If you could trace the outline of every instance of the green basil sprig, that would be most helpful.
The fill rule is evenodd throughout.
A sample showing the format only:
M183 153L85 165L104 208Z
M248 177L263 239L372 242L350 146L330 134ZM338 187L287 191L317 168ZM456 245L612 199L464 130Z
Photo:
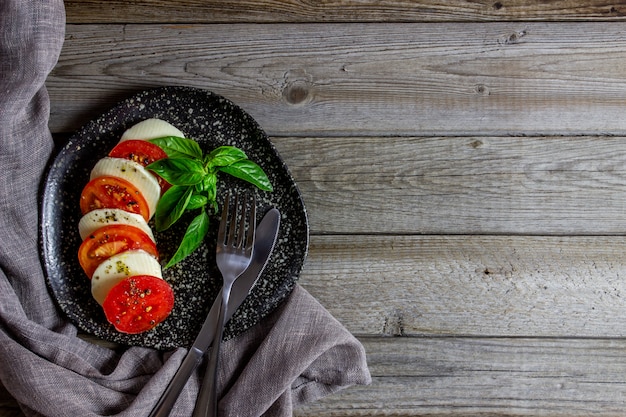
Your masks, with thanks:
M149 140L164 150L169 157L156 161L146 167L153 171L172 185L160 198L154 217L157 232L165 231L181 218L185 212L200 209L200 213L192 219L178 248L164 268L168 268L184 259L198 248L209 231L209 212L216 213L218 208L216 200L218 177L219 171L250 183L264 191L272 191L273 188L266 174L261 167L249 159L241 149L233 146L221 146L205 155L196 141L191 139L170 136Z

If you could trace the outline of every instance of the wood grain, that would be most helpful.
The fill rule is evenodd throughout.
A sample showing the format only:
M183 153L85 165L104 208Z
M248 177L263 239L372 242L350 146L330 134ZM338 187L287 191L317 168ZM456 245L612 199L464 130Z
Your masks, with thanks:
M624 411L626 361L623 354L626 345L623 340L514 339L438 338L403 338L361 338L367 352L373 383L366 387L353 387L296 410L296 417L355 416L452 416L474 417L497 416L622 416Z
M434 0L413 1L409 0L341 0L330 2L288 0L236 1L210 0L144 0L131 2L116 0L101 1L97 0L65 0L69 23L92 23L97 22L120 23L149 22L153 23L174 22L214 23L219 22L355 22L412 22L416 21L437 22L460 21L525 20L557 21L570 20L623 20L625 12L624 4L618 1L595 0L583 2L568 0L561 0L546 2L530 2L522 0L495 0L473 1L455 0L442 2Z
M371 234L488 234L589 235L624 234L626 230L626 173L623 161L626 157L625 137L504 137L336 138L276 138L272 139L291 171L303 194L309 213L312 234L348 233Z
M626 336L626 322L624 318L626 283L626 262L623 258L626 237L433 236L313 236L311 250L301 280L302 285L354 334L372 336L411 336L456 335L514 337L616 338Z
M526 23L382 24L152 25L69 25L62 55L48 82L52 103L51 129L55 132L72 131L113 104L117 100L141 89L161 85L187 85L208 89L225 96L244 108L272 135L339 135L343 136L438 135L569 135L626 134L626 118L622 116L626 95L626 43L622 23Z

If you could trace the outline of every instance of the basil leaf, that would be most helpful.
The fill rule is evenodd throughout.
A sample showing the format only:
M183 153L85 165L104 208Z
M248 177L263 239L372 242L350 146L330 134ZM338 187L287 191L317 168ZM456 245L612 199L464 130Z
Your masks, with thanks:
M244 160L238 161L230 165L223 167L218 167L219 171L223 172L248 182L256 186L260 189L266 191L272 191L273 188L267 176L260 166L252 161L246 159Z
M246 154L240 149L236 147L232 146L222 146L215 149L207 156L205 161L209 167L221 167L230 165L233 163L247 158Z
M170 158L175 158L184 157L189 158L202 159L203 155L202 151L198 143L194 139L183 138L172 136L150 139L149 142L153 143L161 147Z
M203 209L202 212L191 221L181 242L177 250L164 268L168 268L184 259L196 250L201 244L208 232L209 226L209 217Z
M216 200L217 188L217 181L218 179L216 174L208 176L204 178L202 185L203 189L206 193L209 200L214 201Z
M175 158L165 158L154 162L146 167L147 169L152 170L172 185L194 185L202 182L206 174L206 172L201 162L195 159Z
M199 194L192 194L190 199L187 205L187 210L191 210L200 208L205 207L208 203L209 199L205 195Z
M155 222L156 230L160 232L166 230L180 218L186 209L193 191L193 187L185 186L178 186L174 185L167 190L160 199L155 212Z

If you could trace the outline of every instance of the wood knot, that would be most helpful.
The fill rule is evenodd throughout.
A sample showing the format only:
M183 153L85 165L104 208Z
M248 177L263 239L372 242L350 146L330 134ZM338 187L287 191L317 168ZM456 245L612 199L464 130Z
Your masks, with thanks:
M310 86L305 82L301 81L298 81L287 84L284 88L283 91L283 97L288 104L295 105L301 105L305 104L310 101Z
M489 96L490 94L489 88L486 85L482 84L477 84L476 86L475 84L474 90L477 95L484 96Z
M471 147L475 149L479 148L479 147L483 146L483 142L482 141L477 139L477 140L472 141L470 144Z
M312 76L303 69L292 69L284 73L284 82L282 92L283 99L290 105L299 106L309 103L311 101L313 94L313 85Z
M384 322L382 331L383 335L392 336L396 337L405 335L404 326L404 320L402 315L400 312L394 311L390 315L386 317Z
M504 36L499 39L498 42L499 44L510 45L516 44L522 41L520 40L527 35L527 31L526 30L522 30L520 31L514 32Z

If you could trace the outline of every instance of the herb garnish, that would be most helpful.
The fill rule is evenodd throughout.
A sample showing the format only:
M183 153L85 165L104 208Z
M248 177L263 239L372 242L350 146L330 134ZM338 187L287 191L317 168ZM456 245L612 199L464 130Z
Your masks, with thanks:
M207 234L209 227L209 211L215 214L218 209L216 200L218 177L218 172L222 172L251 183L263 191L272 191L273 188L267 176L261 167L249 159L241 149L233 146L220 146L205 156L195 140L171 136L149 140L164 150L169 157L156 161L146 167L153 171L172 185L163 195L159 201L155 214L155 225L158 232L166 230L182 217L185 212L200 209L200 213L190 222L178 248L164 268L168 268L184 259L198 248Z

